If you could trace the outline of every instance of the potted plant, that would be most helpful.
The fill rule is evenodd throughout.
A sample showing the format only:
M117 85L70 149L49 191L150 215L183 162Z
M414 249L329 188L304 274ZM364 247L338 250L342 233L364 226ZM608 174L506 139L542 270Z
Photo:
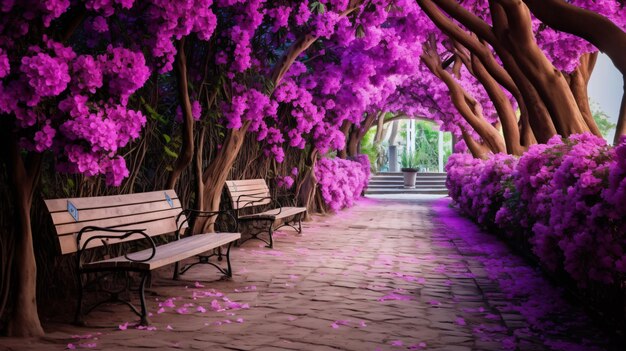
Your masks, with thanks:
M414 188L416 180L416 174L418 171L418 161L419 161L417 157L418 153L410 152L405 149L401 156L401 170L403 174L404 178L404 188Z

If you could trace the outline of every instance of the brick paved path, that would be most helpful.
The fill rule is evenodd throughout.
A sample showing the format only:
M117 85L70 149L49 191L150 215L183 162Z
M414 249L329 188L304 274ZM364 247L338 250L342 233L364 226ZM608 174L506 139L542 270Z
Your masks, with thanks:
M304 235L299 237L290 231L278 232L274 251L259 247L259 242L251 241L234 251L235 277L230 281L219 281L216 273L203 271L204 267L194 268L184 276L185 281L174 282L166 279L155 279L149 300L154 330L138 330L124 323L134 319L123 306L115 305L93 313L87 319L93 327L79 328L67 324L67 316L59 316L60 321L46 322L47 336L39 340L0 339L0 343L15 349L50 350L70 347L112 350L132 349L257 350L507 350L583 350L606 349L606 339L581 312L562 300L561 295L521 260L510 255L504 246L478 230L448 207L449 199L429 199L405 200L362 200L357 206L333 216L319 217L304 225Z

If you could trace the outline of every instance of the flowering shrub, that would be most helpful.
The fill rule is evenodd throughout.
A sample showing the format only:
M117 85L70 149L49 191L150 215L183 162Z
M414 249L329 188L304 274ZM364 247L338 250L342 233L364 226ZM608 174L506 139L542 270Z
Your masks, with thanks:
M547 269L554 271L564 271L582 286L591 281L613 283L626 272L626 181L626 138L615 148L608 146L604 140L589 134L579 134L562 141L559 137L552 138L548 144L533 146L518 160L510 156L499 154L487 160L472 159L468 154L454 154L447 165L448 176L447 183L451 196L463 211L481 224L495 223L501 232L527 240L533 252Z
M332 159L324 158L318 161L315 168L315 175L318 180L319 189L325 202L332 211L337 211L346 207L350 207L354 205L354 200L360 197L369 180L370 170L370 164L367 155L362 154L355 157L354 160L346 160L338 158Z

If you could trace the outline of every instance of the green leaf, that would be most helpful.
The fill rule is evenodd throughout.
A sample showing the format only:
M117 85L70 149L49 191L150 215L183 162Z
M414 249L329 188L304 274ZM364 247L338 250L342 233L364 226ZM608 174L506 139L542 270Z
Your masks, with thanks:
M169 147L165 146L164 145L164 150L168 156L169 155L170 157L177 158L178 156L178 154L170 149Z
M365 32L364 28L360 23L356 28L356 38L363 38L365 36Z
M312 13L323 14L325 11L325 5L319 2L320 1L316 1L310 4L310 9Z
M172 138L168 135L163 133L162 135L166 143L170 143L171 139Z

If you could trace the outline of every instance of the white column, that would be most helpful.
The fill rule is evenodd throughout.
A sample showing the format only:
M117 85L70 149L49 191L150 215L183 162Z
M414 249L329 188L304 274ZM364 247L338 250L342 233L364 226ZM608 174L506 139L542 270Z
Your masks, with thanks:
M415 150L415 136L416 132L415 127L415 121L414 119L410 119L409 121L408 119L407 132L407 151L409 154L413 154Z
M438 136L438 171L442 174L444 170L443 159L443 143L444 139L443 136L443 132L439 129Z

